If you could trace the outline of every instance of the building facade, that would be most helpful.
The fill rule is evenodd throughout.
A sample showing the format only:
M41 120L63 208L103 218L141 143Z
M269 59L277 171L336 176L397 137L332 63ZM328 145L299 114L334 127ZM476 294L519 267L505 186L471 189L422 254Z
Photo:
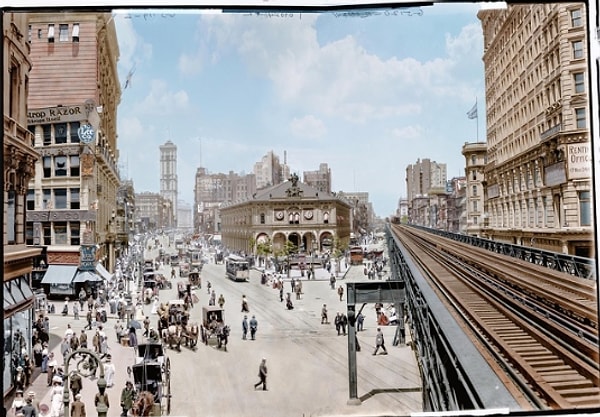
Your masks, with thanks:
M160 195L171 202L171 206L175 215L174 222L170 224L166 227L173 227L177 226L177 212L178 190L177 163L177 148L175 144L169 140L165 144L160 146Z
M487 226L488 219L488 215L485 211L485 196L483 183L485 183L485 167L487 160L487 144L482 142L476 142L474 143L465 143L462 148L462 154L465 158L465 171L466 187L465 191L466 203L466 228L465 233L474 236L481 236L481 228Z
M240 175L231 171L227 174L221 173L210 174L205 168L198 168L195 177L194 197L195 203L194 220L194 230L199 233L207 235L212 235L220 233L220 224L219 207L224 203L228 203L238 201L243 201L251 197L256 191L255 174Z
M487 225L482 232L485 236L496 240L553 251L589 257L594 256L592 229L592 163L590 137L588 80L586 7L581 3L556 3L532 5L510 5L504 10L483 10L477 13L483 27L487 117L487 164L485 168Z
M80 265L80 250L84 246L94 251L94 258L108 269L115 270L115 234L110 226L116 209L117 191L119 187L116 115L121 93L116 66L119 52L114 23L110 13L40 13L30 14L28 31L33 65L29 80L28 109L27 122L29 130L35 134L35 149L42 155L35 167L35 177L31 180L27 197L27 243L46 246L49 264Z
M136 231L141 232L145 232L169 228L174 224L174 217L173 208L170 200L157 193L147 192L135 193L135 223Z
M39 160L39 154L33 146L33 135L27 128L27 98L29 82L29 76L32 66L30 58L30 47L27 36L28 24L28 15L24 13L3 13L3 92L4 125L3 136L4 179L3 214L3 297L4 301L3 314L3 338L4 342L3 357L3 396L13 390L17 367L21 362L25 353L32 357L32 325L35 313L35 298L31 288L31 276L35 259L41 255L43 248L26 246L25 231L26 199L29 180L34 176L35 161Z
M331 194L320 192L316 189L299 182L297 176L292 175L291 180L260 191L246 201L223 204L220 210L223 245L231 250L252 253L255 245L270 242L274 254L283 253L287 242L291 242L298 251L306 253L320 253L334 250L336 243L344 248L349 245L351 230L351 205L344 200Z
M315 188L320 191L328 193L331 193L331 170L326 163L321 163L318 170L312 171L303 171L303 182L308 185Z
M279 158L273 151L269 151L266 155L262 157L260 161L255 163L253 170L256 183L256 189L258 190L278 184L283 181L283 172L282 165Z

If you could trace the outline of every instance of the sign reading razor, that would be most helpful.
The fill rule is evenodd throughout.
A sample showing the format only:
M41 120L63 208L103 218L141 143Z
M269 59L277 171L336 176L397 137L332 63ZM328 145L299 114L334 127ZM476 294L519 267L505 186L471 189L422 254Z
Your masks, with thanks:
M85 110L84 106L65 106L35 109L29 110L27 114L27 124L30 125L50 123L78 121L85 120L87 116Z

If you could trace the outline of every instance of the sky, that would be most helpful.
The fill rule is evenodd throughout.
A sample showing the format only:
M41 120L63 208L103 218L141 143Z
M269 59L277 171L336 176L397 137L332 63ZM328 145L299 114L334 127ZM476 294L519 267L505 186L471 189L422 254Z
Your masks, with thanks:
M114 18L119 46L118 69L122 91L117 117L118 144L122 177L133 180L136 192L160 192L160 146L170 139L177 147L178 198L193 206L194 177L198 167L205 167L209 173L251 173L255 163L271 150L283 160L286 151L288 167L302 179L302 172L317 170L320 163L328 163L332 177L332 191L368 192L377 216L385 217L395 213L399 199L406 196L405 167L425 158L447 165L448 179L464 174L464 158L460 151L465 142L485 141L485 121L482 30L477 15L480 5L471 3L388 10L381 9L323 13L227 13L172 10L115 10ZM478 118L469 120L467 114L477 102Z

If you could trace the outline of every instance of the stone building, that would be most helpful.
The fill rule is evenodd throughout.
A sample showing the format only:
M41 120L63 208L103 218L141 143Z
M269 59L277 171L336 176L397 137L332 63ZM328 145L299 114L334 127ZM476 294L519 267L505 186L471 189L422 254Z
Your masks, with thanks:
M590 141L590 121L589 106L586 9L583 3L551 3L532 5L510 5L504 10L481 10L478 14L483 29L486 90L487 140L487 163L485 168L487 225L482 231L483 236L496 240L553 251L589 257L594 256L592 197L592 151Z
M298 177L293 174L290 180L257 192L253 197L244 201L223 204L220 209L222 236L223 244L231 250L251 253L253 241L257 244L271 242L274 253L281 252L289 240L300 252L311 253L320 253L333 250L337 241L341 248L349 244L352 220L351 205L332 194L321 192L298 181Z
M135 221L137 231L142 232L152 231L158 229L170 228L174 223L174 215L173 208L171 204L171 200L164 197L160 193L145 192L135 193Z
M35 167L35 176L30 183L27 199L27 230L28 242L46 246L49 265L68 264L82 267L82 255L85 248L85 268L97 262L113 272L115 263L116 234L112 227L120 181L117 165L118 160L116 115L121 93L116 65L119 54L115 25L110 13L83 12L57 13L37 12L29 15L29 37L33 67L29 78L28 111L27 123L29 130L35 133L35 147L42 155Z
M465 233L472 236L481 236L481 228L487 226L488 219L485 211L484 174L485 167L487 160L487 144L482 142L477 142L473 143L465 143L462 148L462 153L465 158L465 172L466 188L464 191L466 199L466 204L465 204L467 220Z
M160 146L160 195L171 202L171 206L173 210L174 216L173 223L165 226L169 227L177 227L178 223L178 209L177 205L178 201L178 187L177 164L177 146L172 141L168 140L165 144Z
M35 312L35 298L31 288L31 278L34 261L42 252L42 247L27 246L25 236L25 218L26 206L25 202L29 180L34 176L34 166L40 155L33 147L33 135L27 128L27 112L26 102L29 76L32 65L29 55L30 49L27 37L27 23L28 15L24 13L3 13L3 107L4 111L3 152L4 163L3 212L3 298L4 302L3 311L4 346L3 353L3 396L12 391L17 367L25 352L32 357L32 325Z

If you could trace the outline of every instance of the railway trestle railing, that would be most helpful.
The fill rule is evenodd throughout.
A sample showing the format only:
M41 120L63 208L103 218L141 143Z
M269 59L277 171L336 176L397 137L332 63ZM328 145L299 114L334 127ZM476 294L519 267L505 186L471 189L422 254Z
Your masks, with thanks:
M469 352L474 348L471 342L465 338L457 337L453 330L457 325L445 308L437 299L431 288L424 280L412 260L404 255L406 251L401 243L392 232L389 223L386 228L386 238L392 279L404 282L405 292L404 314L412 337L413 349L417 358L422 380L423 404L424 411L450 411L497 408L514 405L514 399L509 395L499 395L498 390L491 389L489 384L482 384L480 378L492 378L496 376L482 374L485 370L468 359L474 357Z

